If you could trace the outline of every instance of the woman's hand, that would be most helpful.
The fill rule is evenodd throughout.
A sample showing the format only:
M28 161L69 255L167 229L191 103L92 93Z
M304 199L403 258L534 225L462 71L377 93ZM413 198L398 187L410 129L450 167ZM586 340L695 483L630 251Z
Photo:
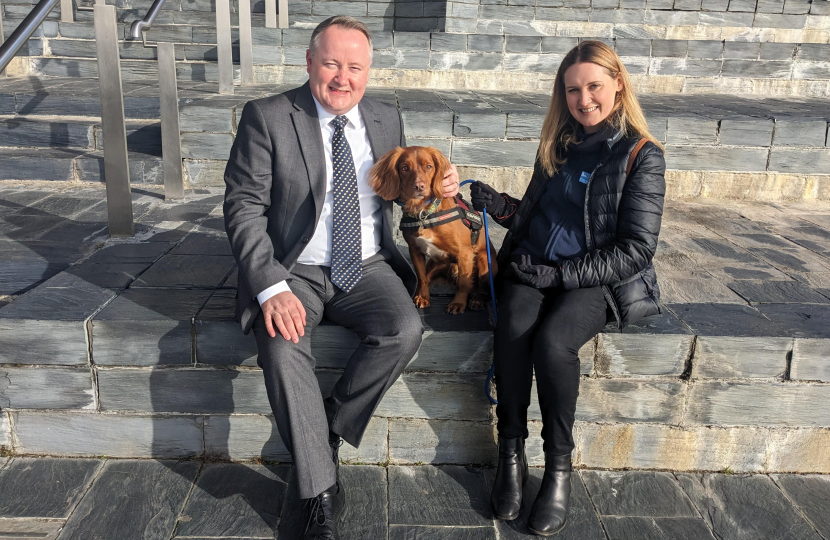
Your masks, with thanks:
M471 185L470 190L471 202L475 210L480 211L486 207L488 213L495 217L502 216L507 205L505 198L493 188L481 182L476 182Z
M526 255L522 255L520 263L512 262L510 266L515 276L520 282L538 289L557 288L561 285L561 273L557 267L540 264L531 264L530 256Z

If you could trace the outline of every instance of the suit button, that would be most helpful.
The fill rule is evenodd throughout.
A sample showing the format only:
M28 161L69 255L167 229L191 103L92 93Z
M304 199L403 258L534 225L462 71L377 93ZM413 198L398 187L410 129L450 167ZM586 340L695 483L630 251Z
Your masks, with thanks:
M303 241L301 242L308 244L310 240L309 237L305 236L303 236L301 240Z

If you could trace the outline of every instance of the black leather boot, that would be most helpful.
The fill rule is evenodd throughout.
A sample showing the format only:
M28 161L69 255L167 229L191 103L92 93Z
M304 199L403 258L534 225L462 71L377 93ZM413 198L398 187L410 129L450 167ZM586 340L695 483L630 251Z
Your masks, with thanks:
M496 519L503 520L514 520L520 515L522 507L522 495L523 487L528 478L528 466L525 451L524 438L507 439L499 436L499 460L490 501Z
M568 512L571 487L570 479L571 473L571 454L556 456L546 452L545 461L545 471L540 489L532 508L528 523L528 529L536 535L549 536L559 532L565 525Z
M338 526L346 505L345 490L337 483L316 497L308 500L309 510L308 523L303 540L339 540Z

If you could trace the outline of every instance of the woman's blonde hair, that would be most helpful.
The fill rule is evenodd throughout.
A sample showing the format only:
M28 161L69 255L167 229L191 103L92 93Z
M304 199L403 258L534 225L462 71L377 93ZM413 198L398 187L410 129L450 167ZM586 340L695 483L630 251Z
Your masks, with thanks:
M543 125L537 158L545 172L551 177L566 162L564 149L576 138L578 124L568 110L564 77L566 70L575 64L585 62L594 63L606 69L610 76L615 79L619 77L622 83L622 88L616 95L614 108L607 121L626 136L638 136L648 139L662 149L662 145L650 134L646 120L632 87L630 76L619 57L612 48L600 41L586 40L568 52L560 65L555 79L550 106Z

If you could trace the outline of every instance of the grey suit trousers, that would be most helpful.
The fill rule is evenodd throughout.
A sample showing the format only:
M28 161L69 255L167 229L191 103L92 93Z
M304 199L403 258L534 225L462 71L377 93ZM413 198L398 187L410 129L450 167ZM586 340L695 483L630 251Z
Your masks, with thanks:
M296 345L277 334L274 339L267 334L262 313L258 315L253 326L258 348L258 363L263 369L267 393L281 438L292 455L301 498L312 498L334 484L336 480L328 439L329 429L357 448L372 415L383 396L402 372L421 344L423 328L418 312L402 282L382 256L377 255L363 262L363 277L348 295L330 283L330 267L295 265L289 285L306 310L305 334ZM354 331L361 340L328 398L323 400L314 371L316 362L311 352L311 334L323 318Z

